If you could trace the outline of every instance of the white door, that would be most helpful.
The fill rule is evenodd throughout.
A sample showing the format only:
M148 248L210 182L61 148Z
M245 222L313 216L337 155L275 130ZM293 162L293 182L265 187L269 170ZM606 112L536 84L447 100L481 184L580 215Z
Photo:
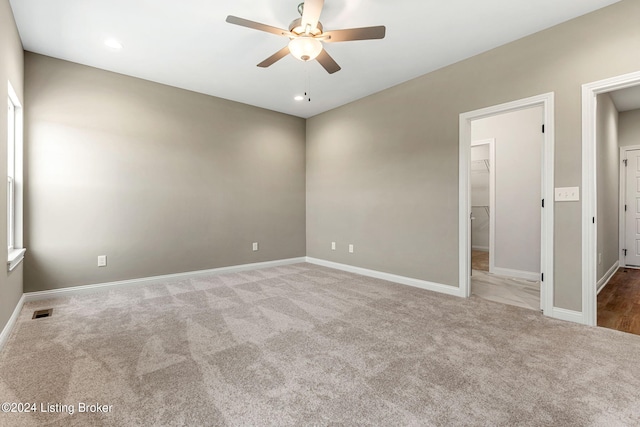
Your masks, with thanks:
M625 261L625 265L640 267L640 150L629 150L627 154L626 181L626 186L625 239L626 243L625 247L626 251Z

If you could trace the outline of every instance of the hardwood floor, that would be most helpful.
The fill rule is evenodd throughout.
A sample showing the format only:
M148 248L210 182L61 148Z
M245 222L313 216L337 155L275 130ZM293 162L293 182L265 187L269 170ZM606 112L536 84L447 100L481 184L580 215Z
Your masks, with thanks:
M613 276L608 284L599 294L597 300L597 322L598 326L617 330L634 334L640 335L640 270L624 268L620 268Z
M489 252L484 251L472 250L472 269L474 270L489 271Z

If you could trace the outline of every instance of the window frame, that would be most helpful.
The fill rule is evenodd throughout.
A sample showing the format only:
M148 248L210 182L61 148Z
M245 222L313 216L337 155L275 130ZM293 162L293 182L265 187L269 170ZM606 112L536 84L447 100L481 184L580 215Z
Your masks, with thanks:
M11 253L15 246L15 149L16 107L10 95L7 98L8 103L7 120L8 135L7 148L7 220L7 233L8 253Z
M8 250L7 263L8 272L12 270L24 259L23 236L23 107L17 95L10 82L8 83L7 123L8 127L7 134L7 246Z

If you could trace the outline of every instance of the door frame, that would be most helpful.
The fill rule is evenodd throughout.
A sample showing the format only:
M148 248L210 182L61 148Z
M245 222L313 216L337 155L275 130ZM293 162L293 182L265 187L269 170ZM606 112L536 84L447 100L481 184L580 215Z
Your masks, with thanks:
M620 153L619 172L620 176L619 187L620 188L619 197L619 267L632 268L636 269L639 267L627 267L623 253L626 245L626 217L624 207L626 203L626 188L627 182L626 175L627 169L621 165L627 158L627 151L640 150L640 145L629 146L619 147Z
M597 222L597 179L596 156L596 118L597 96L601 94L640 85L640 72L635 72L582 85L582 204L582 310L581 323L592 326L597 325Z
M544 281L540 281L541 306L544 314L550 316L554 315L553 303L554 289L553 247L554 235L554 205L553 201L554 187L554 155L555 137L554 114L554 92L544 94L460 114L459 121L459 280L460 294L465 297L469 297L471 292L469 271L470 259L470 174L471 121L537 106L542 106L545 130L543 137L542 168L542 180L541 197L546 201L545 206L541 211L541 271L544 275Z
M472 141L471 143L471 147L485 145L489 145L489 161L490 165L489 172L489 226L490 230L489 237L489 272L492 273L495 268L495 190L495 138L490 138L488 139ZM472 191L470 187L468 191Z

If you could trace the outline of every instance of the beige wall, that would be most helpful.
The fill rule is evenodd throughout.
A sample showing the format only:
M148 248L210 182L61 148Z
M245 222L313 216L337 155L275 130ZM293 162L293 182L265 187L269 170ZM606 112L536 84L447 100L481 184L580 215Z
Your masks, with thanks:
M0 0L0 96L2 100L0 104L0 151L0 176L6 176L7 160L7 101L7 82L9 80L24 106L23 91L23 50L8 0ZM0 331L2 331L14 310L22 294L23 288L23 262L9 274L4 266L0 271ZM0 224L6 224L6 199L6 185L3 185L0 195ZM0 228L0 242L7 242L6 225ZM1 245L3 249L0 253L0 257L7 259L7 246Z
M601 94L597 99L596 125L597 133L596 137L597 185L597 212L598 222L597 251L598 255L597 274L597 280L601 279L606 273L619 259L619 156L618 133L618 112L609 94Z
M25 292L43 290L304 256L305 252L305 120L294 117L35 54L25 53L27 192L25 210L26 245L29 255L25 267ZM97 255L107 255L108 267L97 268ZM252 252L252 242L259 242L259 252Z
M618 131L620 146L629 146L640 145L640 109L627 111L619 113Z
M533 107L476 120L471 123L471 131L472 141L495 138L495 209L492 213L495 217L495 252L494 257L495 273L504 275L528 273L537 278L540 271L541 247L541 219L542 149L544 142L544 136L541 128L544 121L542 107Z
M555 152L555 187L581 186L581 84L640 70L640 28L637 19L640 14L640 1L624 0L611 6L509 44L307 120L307 255L458 287L458 125L460 113L548 92L555 92L556 145ZM555 208L555 306L571 310L581 310L581 203L556 203ZM350 255L344 248L347 243L354 243L356 251ZM339 250L330 251L330 241L337 241Z
M47 289L305 255L305 121L288 116L32 54L26 54L27 167L25 291ZM463 112L551 91L556 94L556 187L581 185L580 85L640 69L640 56L630 54L640 47L640 1L625 0L612 6L453 65L307 120L306 129L306 253L310 256L451 285L458 286L458 116ZM580 204L558 203L555 210L555 306L580 311L581 292L580 273L581 221ZM106 253L110 266L97 269L96 256ZM250 252L251 241L260 241L260 252ZM13 37L19 44L10 13L1 16L11 21ZM338 251L330 251L330 241L338 242ZM347 244L355 244L355 254L347 253Z

